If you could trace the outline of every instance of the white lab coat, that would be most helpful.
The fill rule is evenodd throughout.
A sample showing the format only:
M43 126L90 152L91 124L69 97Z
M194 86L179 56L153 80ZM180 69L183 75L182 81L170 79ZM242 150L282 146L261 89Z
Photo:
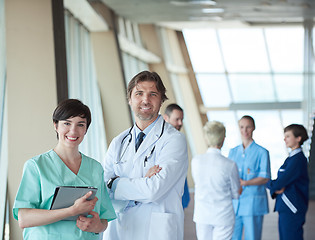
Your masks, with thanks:
M113 204L117 215L117 219L109 223L109 227L104 234L104 239L117 240L162 240L183 240L184 214L181 201L188 165L187 147L184 135L169 124L165 123L164 132L162 127L164 121L161 115L155 124L140 146L137 152L135 152L135 129L131 130L132 138L128 147L130 136L128 136L129 129L114 138L110 145L103 165L105 182L109 179L115 176L120 176L115 182L115 189L112 195ZM148 169L155 165L159 165L162 169L158 174L150 178L144 177ZM155 149L144 166L144 159L152 150L155 145ZM129 200L137 201L137 205L125 208L130 202ZM122 139L127 136L124 140L122 145ZM123 155L120 160L119 155ZM159 138L162 131L163 135Z
M195 185L195 200L193 220L197 223L207 224L215 226L225 226L234 225L235 217L232 203L232 199L235 199L239 197L239 192L240 185L237 165L231 160L222 155L219 149L209 148L205 154L199 155L193 158L191 163L192 171L192 175Z

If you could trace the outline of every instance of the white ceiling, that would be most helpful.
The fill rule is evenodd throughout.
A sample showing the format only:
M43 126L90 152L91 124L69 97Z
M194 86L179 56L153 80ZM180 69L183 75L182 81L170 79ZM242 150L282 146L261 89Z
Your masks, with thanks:
M101 0L118 15L139 23L171 24L174 28L181 28L185 26L196 27L201 25L206 26L225 25L232 22L235 24L252 25L256 24L291 23L301 22L307 19L313 19L315 16L315 0L218 0L214 1L202 0ZM216 13L206 13L203 11L224 11ZM211 4L213 1L215 5Z

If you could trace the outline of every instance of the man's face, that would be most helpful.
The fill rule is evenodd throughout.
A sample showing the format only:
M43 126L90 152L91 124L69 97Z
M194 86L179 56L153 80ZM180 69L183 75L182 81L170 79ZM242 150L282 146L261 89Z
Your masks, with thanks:
M183 124L183 117L184 119L183 113L182 111L175 109L171 112L170 116L169 116L165 114L165 121L169 123L175 127L179 132Z
M255 129L253 124L252 121L249 120L245 118L244 118L239 121L239 127L241 135L242 140L251 140L252 138L253 133L254 129Z
M145 81L143 82L139 82L134 88L131 93L130 99L129 100L129 104L131 107L138 121L146 121L153 122L157 117L162 103L161 99L161 95L157 90L155 82L149 81Z

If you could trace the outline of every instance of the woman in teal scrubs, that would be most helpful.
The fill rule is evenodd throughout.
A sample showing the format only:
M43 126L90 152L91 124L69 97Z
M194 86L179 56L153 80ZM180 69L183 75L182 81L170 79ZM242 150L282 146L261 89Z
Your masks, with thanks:
M92 240L100 238L99 233L103 232L107 227L109 221L115 219L116 216L104 184L103 177L103 169L100 163L93 159L86 156L79 152L78 148L84 137L91 122L91 114L89 108L77 99L69 99L60 103L55 110L53 114L53 121L58 141L57 146L53 149L29 160L25 163L21 182L18 190L13 209L14 218L18 220L19 226L24 229L23 234L23 238L32 240L65 239L70 240L77 239L87 239ZM79 198L71 207L55 210L49 210L53 199L55 188L58 186L90 186L98 188L95 199L88 201L87 198L91 195L91 191L81 198ZM76 221L62 221L63 219L80 214ZM81 215L86 212L90 213L88 217Z

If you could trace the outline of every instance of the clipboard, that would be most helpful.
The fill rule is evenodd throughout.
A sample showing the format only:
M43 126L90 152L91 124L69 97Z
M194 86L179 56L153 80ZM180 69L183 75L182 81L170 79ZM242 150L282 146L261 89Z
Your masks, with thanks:
M93 200L95 196L98 189L94 187L80 186L60 186L56 187L52 203L50 209L51 210L65 208L72 206L76 200L80 198L90 191L92 191L92 195L86 200ZM79 215L75 215L77 216L72 216L64 219L62 220L67 220L71 221L72 220L76 221ZM83 214L79 214L82 215L87 216L88 214L89 213L85 213Z

